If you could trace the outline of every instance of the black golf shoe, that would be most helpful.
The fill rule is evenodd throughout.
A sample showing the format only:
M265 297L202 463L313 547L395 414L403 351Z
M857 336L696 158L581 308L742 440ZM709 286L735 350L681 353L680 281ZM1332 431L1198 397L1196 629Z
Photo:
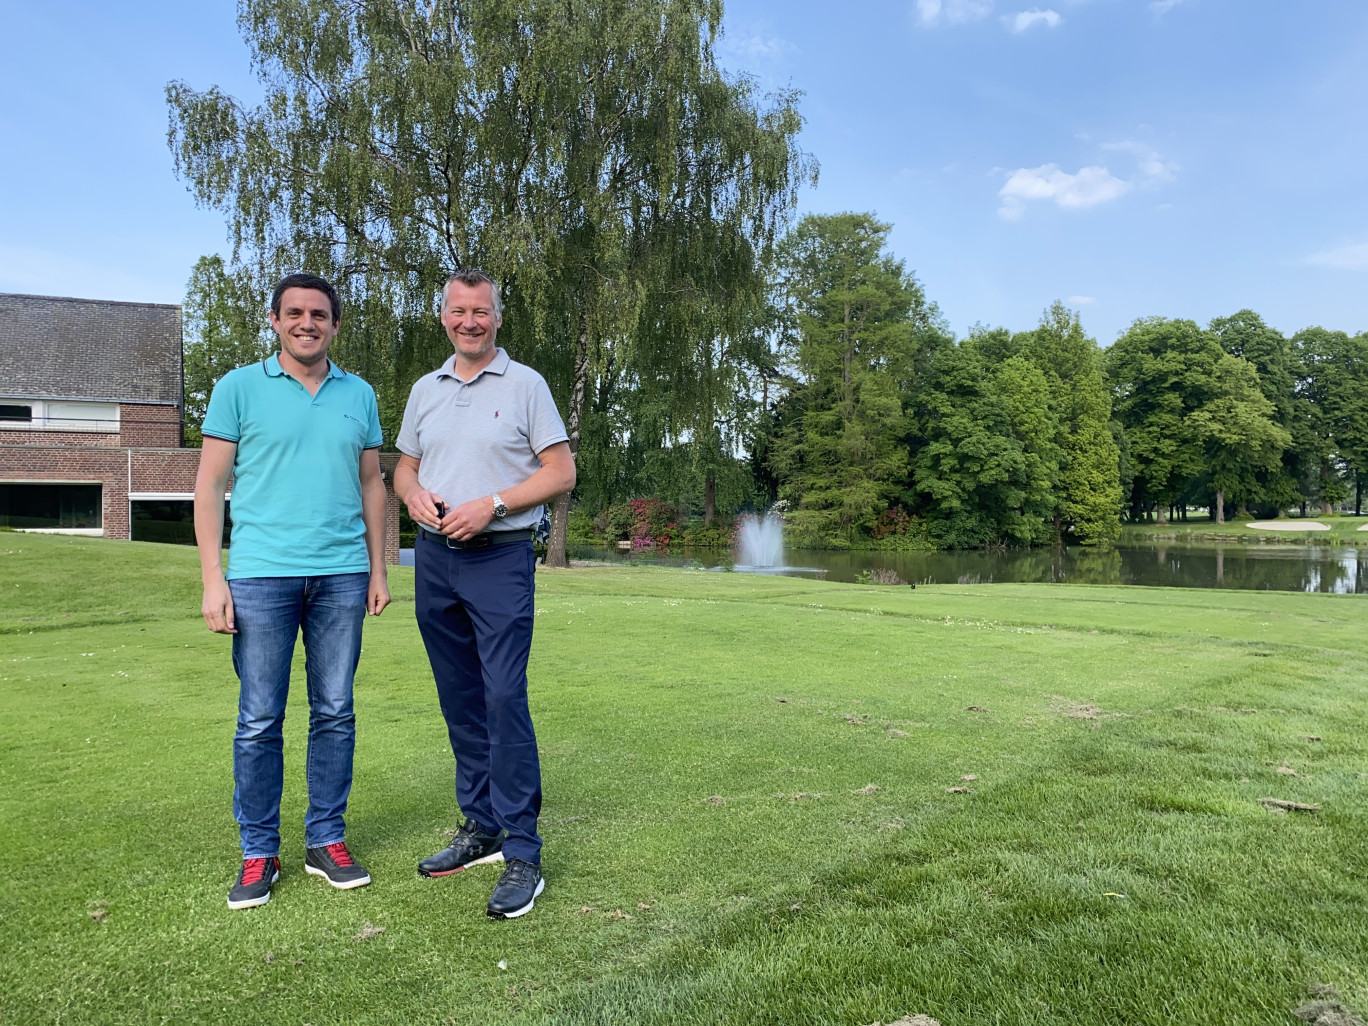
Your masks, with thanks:
M487 907L487 915L494 919L507 919L519 917L532 910L535 898L543 892L545 884L538 865L510 857L506 868L495 888Z
M236 884L230 890L227 901L230 909L241 909L264 905L269 901L272 886L278 880L280 873L280 863L277 857L245 858Z
M338 889L349 889L364 886L372 881L366 869L354 861L345 843L337 842L329 845L306 849L305 869L308 873L324 877L331 886Z
M500 834L487 834L476 829L468 819L454 837L449 846L417 864L419 873L426 877L438 877L455 874L471 866L486 864L503 861L502 845L503 841Z

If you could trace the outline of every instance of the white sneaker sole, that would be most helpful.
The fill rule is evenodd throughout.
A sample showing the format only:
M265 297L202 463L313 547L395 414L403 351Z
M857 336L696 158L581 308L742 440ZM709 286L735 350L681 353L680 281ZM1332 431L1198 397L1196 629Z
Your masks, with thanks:
M325 871L319 868L306 864L304 868L306 872L323 878L333 887L337 889L351 889L367 885L371 883L370 875L354 880L340 883L331 879Z
M270 899L271 892L268 890L264 895L258 898L247 899L235 902L230 897L227 903L229 910L236 910L261 906L267 903ZM277 871L271 881L272 887L278 880L280 875Z
M500 851L487 856L471 861L451 870L428 873L423 873L420 869L420 875L429 878L439 878L457 874L475 866L504 862L504 853Z
M534 908L535 898L543 892L545 887L545 878L539 880L532 899L528 904L516 910L504 913L495 912L487 909L487 916L494 919L508 919L517 918L528 913Z

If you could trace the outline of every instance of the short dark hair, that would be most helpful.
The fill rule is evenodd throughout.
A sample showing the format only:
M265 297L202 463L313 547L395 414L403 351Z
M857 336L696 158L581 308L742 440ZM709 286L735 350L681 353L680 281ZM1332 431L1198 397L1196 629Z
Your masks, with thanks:
M340 320L341 304L337 291L332 284L322 277L305 273L297 273L286 276L276 285L272 295L270 307L272 313L279 317L281 302L284 291L291 288L302 288L323 292L330 300L332 315L332 322L335 326Z
M452 273L443 286L441 306L445 308L447 296L447 289L452 282L459 282L468 287L476 287L481 284L487 284L490 288L493 301L493 311L496 319L501 318L502 306L499 286L489 274L477 268L462 268Z

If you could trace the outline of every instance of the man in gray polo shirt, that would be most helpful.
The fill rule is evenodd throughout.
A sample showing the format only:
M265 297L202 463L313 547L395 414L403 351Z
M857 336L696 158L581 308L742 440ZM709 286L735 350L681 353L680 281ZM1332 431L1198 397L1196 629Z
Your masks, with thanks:
M507 862L486 909L491 918L512 918L528 913L544 888L537 823L541 802L541 783L535 736L528 706L526 670L533 631L534 559L530 537L546 502L574 487L576 474L564 426L545 381L535 370L512 361L494 342L502 320L498 286L481 270L462 270L452 275L443 291L441 322L455 350L451 359L413 386L397 442L402 455L394 477L395 491L420 529L415 549L416 614L433 672L456 763L456 796L466 820L449 847L419 863L419 872L428 877L449 876L477 863Z

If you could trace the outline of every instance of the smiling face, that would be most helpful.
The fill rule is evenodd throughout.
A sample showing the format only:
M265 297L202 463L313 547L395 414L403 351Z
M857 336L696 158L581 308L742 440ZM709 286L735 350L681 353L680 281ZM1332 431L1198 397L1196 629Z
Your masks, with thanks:
M502 318L496 315L491 287L486 282L471 286L458 281L448 283L441 313L441 322L454 347L458 363L477 370L493 358L497 333Z
M293 287L285 290L281 295L279 316L274 312L270 312L270 324L280 338L283 353L303 366L311 366L326 358L328 349L339 328L339 322L333 322L331 302L327 294L315 289Z

